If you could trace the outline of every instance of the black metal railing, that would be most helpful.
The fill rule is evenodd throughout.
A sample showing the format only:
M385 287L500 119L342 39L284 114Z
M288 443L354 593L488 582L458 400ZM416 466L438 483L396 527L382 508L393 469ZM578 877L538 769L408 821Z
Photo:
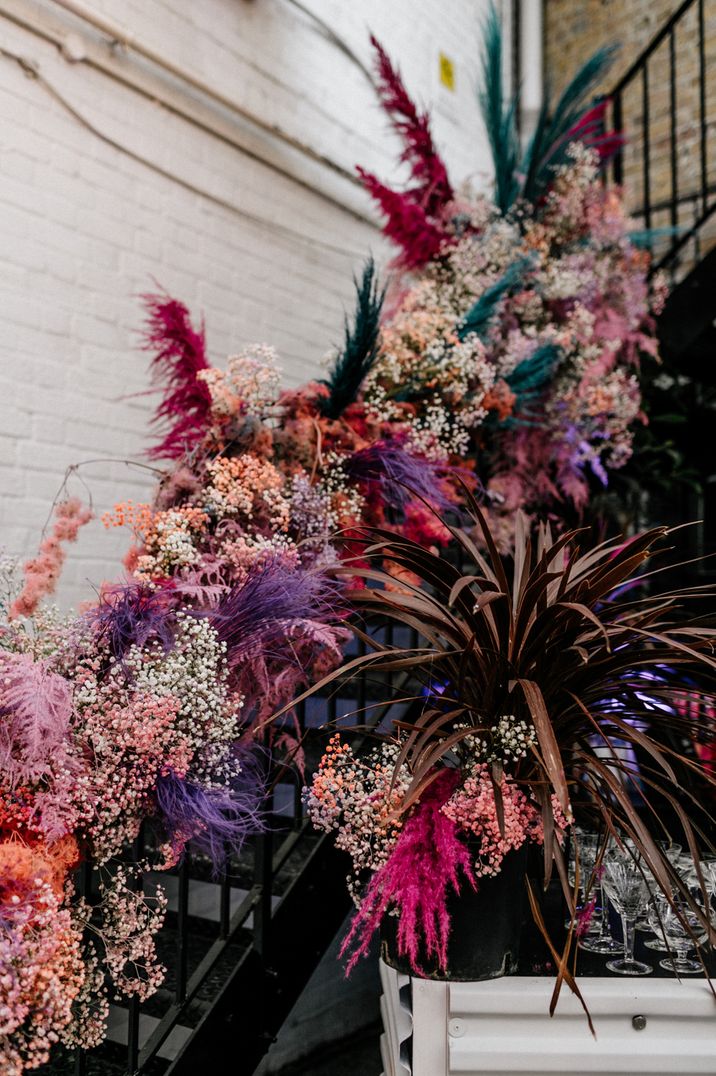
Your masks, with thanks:
M645 229L656 231L650 243L654 255L653 270L666 269L674 281L703 256L716 239L716 228L711 223L716 213L716 154L713 150L716 118L716 58L708 53L707 16L716 14L716 0L684 0L611 90L611 127L626 131L627 140L611 160L612 180L625 186L632 215L643 222Z

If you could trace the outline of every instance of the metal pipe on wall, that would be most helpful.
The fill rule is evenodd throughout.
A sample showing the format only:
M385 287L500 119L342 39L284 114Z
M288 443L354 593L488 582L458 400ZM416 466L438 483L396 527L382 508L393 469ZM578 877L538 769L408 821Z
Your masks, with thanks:
M544 89L543 52L543 0L513 0L519 7L521 95L520 110L520 130L523 143L530 137L543 100Z
M124 27L91 8L84 0L53 0L54 5L61 7L115 41L138 54L168 74L197 90L205 97L240 116L249 123L320 164L327 167L355 185L360 185L360 181L353 171L341 165L290 134L278 126L267 122L183 67L176 64L168 58L142 42Z

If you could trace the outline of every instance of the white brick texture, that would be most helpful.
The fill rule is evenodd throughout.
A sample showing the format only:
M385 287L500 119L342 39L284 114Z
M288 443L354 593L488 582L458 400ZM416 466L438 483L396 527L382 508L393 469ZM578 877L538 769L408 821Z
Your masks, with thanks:
M70 492L91 497L98 515L117 499L147 499L152 475L116 460L142 461L151 409L147 357L137 347L141 323L140 294L160 284L206 320L210 353L215 363L247 343L266 340L280 351L287 382L298 383L316 373L325 350L340 339L343 312L351 298L351 279L370 250L383 262L387 256L369 200L342 176L202 99L201 95L115 44L50 0L28 0L23 4L37 24L34 31L7 17L9 8L0 0L2 46L38 64L42 75L96 131L92 131L11 59L0 55L0 283L3 317L0 351L0 544L13 555L32 556L67 466L97 459L68 480ZM396 181L396 145L364 74L318 25L288 0L95 0L89 6L268 123L350 171L358 162ZM476 103L482 0L362 0L303 0L366 64L370 63L369 30L375 33L400 65L410 89L434 111L436 137L455 179L485 184L488 160ZM112 52L128 72L148 72L180 100L197 102L243 142L278 163L284 175L87 63L69 63L56 45L36 31L46 24L78 35L87 45ZM103 579L119 577L128 534L105 531L95 519L71 551L58 599L65 608L87 599ZM439 52L454 60L456 91L440 86ZM100 138L98 132L155 165L159 172Z

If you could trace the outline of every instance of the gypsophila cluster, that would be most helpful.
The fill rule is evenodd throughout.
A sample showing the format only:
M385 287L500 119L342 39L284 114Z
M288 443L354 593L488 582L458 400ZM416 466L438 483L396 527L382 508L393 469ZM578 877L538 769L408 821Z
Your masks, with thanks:
M478 763L442 808L445 816L476 839L475 875L480 877L498 874L506 853L521 847L527 840L539 842L543 840L541 814L511 777L504 774L500 785L501 799L501 811L498 817L493 780L488 763Z
M163 922L167 906L167 899L162 889L158 888L150 899L137 885L137 879L125 865L118 865L113 872L102 877L100 884L98 913L101 925L95 928L104 950L104 960L113 981L115 989L119 994L144 1000L154 993L164 978L165 970L157 955L156 936Z
M348 477L345 469L346 457L336 452L331 452L326 455L321 476L321 488L329 506L326 515L326 524L329 530L334 531L362 517L364 502L364 498L356 485Z
M360 887L366 871L374 871L384 864L401 827L394 814L411 780L406 769L394 782L394 769L400 749L400 744L386 743L370 752L363 760L355 756L349 744L342 741L338 733L330 740L312 783L304 792L308 815L315 827L325 831L338 830L336 845L351 856L354 871L349 879L349 887L354 900L358 901Z
M235 355L228 357L226 371L215 368L201 371L198 376L208 387L215 417L235 417L238 412L263 417L275 403L278 398L283 370L278 366L276 349L264 344L254 344Z
M531 747L536 741L536 733L534 727L522 719L517 719L512 715L503 715L492 725L487 728L488 735L484 736L476 732L465 736L458 745L459 754L470 764L500 762L507 764L514 763L526 757ZM464 723L455 723L455 730L468 729L468 725Z
M135 693L154 699L163 699L176 709L172 718L172 731L192 759L192 773L204 780L228 777L232 770L232 748L238 736L242 698L229 695L226 661L226 646L207 619L179 612L176 617L177 625L174 646L167 655L157 649L147 652L132 647L123 662L132 677ZM173 761L172 768L185 771L189 766L179 767Z

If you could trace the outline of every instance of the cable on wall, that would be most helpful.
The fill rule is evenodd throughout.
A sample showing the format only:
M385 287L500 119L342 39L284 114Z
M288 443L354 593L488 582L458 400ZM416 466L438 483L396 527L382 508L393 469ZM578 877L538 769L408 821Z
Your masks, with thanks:
M269 231L291 241L317 250L322 249L353 259L362 259L366 251L357 251L306 235L241 208L235 204L186 180L120 142L100 129L73 105L41 71L39 63L0 45L0 55L17 64L26 76L34 80L70 115L83 127L105 144L176 185L250 222L262 230Z
M370 85L372 90L376 92L376 83L370 70L343 38L334 31L332 27L313 11L307 7L299 0L285 0L285 2L293 6L313 22L323 36L334 45L359 69Z
M206 107L181 95L174 94L154 76L121 63L112 50L102 50L60 27L38 17L19 0L0 0L0 15L60 49L61 53L72 63L83 63L178 116L254 161L259 163L375 230L380 230L375 218L349 205L345 201L259 150L250 148L218 118L211 118L205 114ZM336 172L355 186L358 182L357 176L312 150L312 159ZM277 138L282 138L280 130L269 125L264 125L265 129ZM118 40L114 40L114 46L122 44Z
M268 122L219 90L209 85L201 78L186 68L176 64L166 56L145 44L124 28L90 6L83 0L51 0L55 4L109 37L113 41L136 53L173 77L196 90L207 98L229 110L270 136L283 142L311 160L335 172L353 185L360 186L360 181L352 169L346 167L274 124Z

